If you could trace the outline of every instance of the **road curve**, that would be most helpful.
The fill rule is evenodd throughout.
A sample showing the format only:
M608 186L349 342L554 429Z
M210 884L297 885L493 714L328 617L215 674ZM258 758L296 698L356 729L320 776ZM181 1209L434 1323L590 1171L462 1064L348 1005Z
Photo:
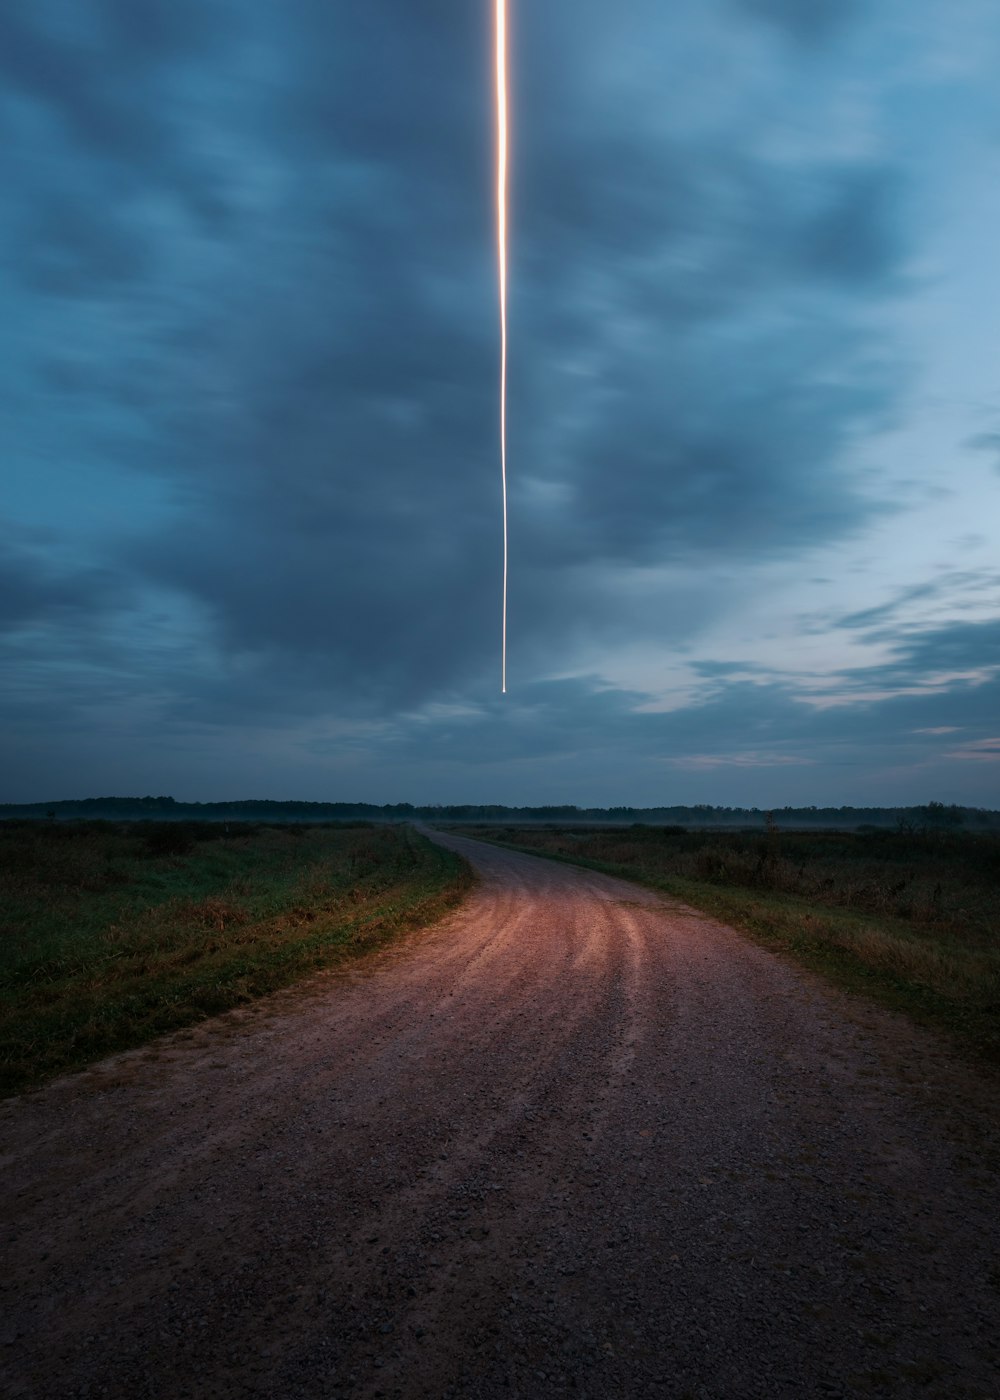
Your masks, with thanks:
M828 1396L997 1397L1000 1385L994 1323L999 1297L997 1085L897 1018L834 992L705 916L618 880L454 837L439 838L475 864L482 881L462 909L348 973L329 974L246 1013L232 1014L9 1103L2 1109L4 1218L3 1394L41 1400L69 1397L407 1397L699 1397L703 1400Z

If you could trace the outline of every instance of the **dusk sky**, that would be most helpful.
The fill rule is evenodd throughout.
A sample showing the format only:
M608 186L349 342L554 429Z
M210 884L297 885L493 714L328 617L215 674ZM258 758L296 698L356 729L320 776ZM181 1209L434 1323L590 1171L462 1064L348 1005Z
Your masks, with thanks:
M2 801L162 793L184 800L259 797L368 801L624 804L1000 804L1000 8L994 0L511 0L510 535L509 694L500 696L500 495L491 0L5 0L0 7L0 346Z

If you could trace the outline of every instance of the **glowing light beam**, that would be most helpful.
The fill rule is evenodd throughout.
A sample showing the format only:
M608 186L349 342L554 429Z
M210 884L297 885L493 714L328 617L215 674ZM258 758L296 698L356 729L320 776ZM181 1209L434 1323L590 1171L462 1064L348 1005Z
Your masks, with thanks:
M503 530L503 560L501 668L502 693L506 694L508 547L506 444L507 428L507 189L508 133L507 30L507 0L496 0L496 104L497 126L497 248L500 325L500 388L499 395Z

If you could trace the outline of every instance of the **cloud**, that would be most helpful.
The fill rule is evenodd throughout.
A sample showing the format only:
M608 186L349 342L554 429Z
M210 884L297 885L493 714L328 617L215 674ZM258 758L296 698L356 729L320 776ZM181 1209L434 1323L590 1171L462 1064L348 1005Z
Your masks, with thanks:
M65 193L28 191L30 218L19 227L24 302L49 348L35 371L50 398L86 398L93 437L79 445L163 481L171 511L140 517L105 549L137 585L174 592L197 612L205 647L272 704L271 674L329 705L371 705L386 713L485 684L495 669L499 544L496 445L496 339L488 95L469 56L487 41L481 14L425 11L383 0L351 16L301 0L273 32L266 7L248 5L234 28L223 5L155 9L160 39L137 31L122 5L89 6L77 37L38 18L10 24L20 89L55 114L61 135L46 150L66 176ZM889 415L901 378L859 307L893 292L906 247L897 226L900 181L891 166L821 162L792 170L761 156L749 139L664 128L659 78L603 72L600 28L615 29L595 8L589 45L554 75L540 40L573 17L570 8L522 18L524 127L517 132L511 317L512 665L523 674L578 666L582 653L631 637L683 643L721 602L692 586L678 609L676 571L723 555L748 565L852 534L886 506L845 469L846 448ZM190 201L221 201L230 215L206 225Z
M954 569L942 568L935 576L921 583L900 588L887 601L839 617L818 619L821 629L830 626L868 634L862 640L869 642L905 644L906 637L913 633L926 634L930 625L935 623L947 633L957 612L993 612L1000 586L1000 574L993 568ZM958 541L967 548L975 549L987 541L975 534L967 541Z
M838 626L850 629L865 629L882 623L895 616L911 602L939 596L944 585L940 579L902 589L896 596L885 603L854 612L839 618Z
M735 0L741 9L781 29L789 37L805 46L815 45L827 39L855 18L859 11L857 0Z
M944 675L965 675L981 677L1000 673L1000 618L995 617L973 622L953 622L910 635L901 637L890 632L873 634L872 640L889 641L891 659L877 671L879 681L884 684L919 683ZM868 667L850 674L869 674Z
M125 193L120 176L128 171L144 181L173 188L205 215L216 209L206 174L196 159L182 158L176 112L168 81L187 60L209 54L225 27L225 7L182 0L145 0L140 10L123 0L84 0L70 12L52 6L4 7L0 17L0 68L10 92L22 95L57 120L65 143L83 158L117 166L116 194Z
M26 258L23 264L24 276L29 286L43 293L64 297L80 294L91 296L100 288L139 278L148 267L148 257L140 231L124 217L96 209L81 199L72 200L61 194L39 199L25 233Z
M723 566L750 595L758 567L852 537L892 509L855 467L857 440L890 423L905 377L877 310L906 287L908 185L894 160L775 155L750 117L718 124L689 87L665 83L659 57L633 67L621 53L665 54L687 26L661 6L647 5L626 24L605 5L524 7L519 18L511 292L511 665L518 696L497 701L500 560L496 326L487 18L483 9L377 0L352 8L305 0L288 5L95 1L77 6L7 7L0 18L7 109L23 150L0 229L8 281L6 381L18 457L92 482L104 467L152 489L85 536L69 522L52 553L16 549L1 563L10 619L43 628L34 642L20 633L18 662L58 671L63 715L85 713L117 687L130 724L174 736L261 733L322 763L348 752L414 772L432 762L496 777L502 764L614 776L616 765L793 771L885 739L904 710L818 714L787 676L698 653L691 665L707 688L695 704L655 713L663 697L606 683L613 648L684 656L732 602L713 574ZM927 584L838 624L886 635L892 663L844 677L845 688L909 683L925 664L985 654L993 633L898 636L899 613L933 591ZM733 111L757 111L761 83L796 91L802 54L760 42L733 77ZM804 46L831 36L843 7L746 2ZM951 689L960 720L937 698L905 712L910 729L969 724L980 694ZM698 19L720 43L734 26L722 5ZM552 63L552 37L563 36L565 62Z
M1000 737L990 737L969 744L963 747L948 751L947 758L978 762L1000 762Z
M0 547L0 635L55 622L75 627L120 605L123 600L123 582L111 569L89 568L56 568L32 551L7 544Z
M892 168L862 165L828 173L818 207L803 229L802 250L806 268L845 284L854 285L880 281L893 275L900 262L901 248L899 229L901 188L898 175Z
M441 720L399 720L377 739L377 751L400 772L465 773L465 793L514 792L528 773L551 800L661 803L708 800L763 806L787 803L926 801L937 792L990 806L989 787L971 789L956 767L965 772L968 759L993 755L996 713L1000 713L1000 677L974 684L956 679L938 690L884 695L888 680L875 665L865 679L869 697L851 705L817 709L799 678L714 676L707 688L671 710L653 709L657 696L610 687L591 675L523 686L502 702L490 699Z
M520 800L532 797L585 803L707 801L766 806L788 803L918 801L936 795L990 805L989 790L973 775L990 771L1000 699L1000 677L876 697L894 677L873 665L865 681L870 696L848 706L817 709L798 678L733 675L719 662L703 691L669 711L652 708L658 696L610 685L593 675L524 683L503 699L492 688L455 692L450 702L382 715L369 704L324 706L324 695L293 651L266 664L247 656L210 671L186 648L164 669L164 641L136 633L134 651L119 650L103 669L79 665L88 644L75 657L66 649L77 630L66 618L63 645L50 648L48 666L35 677L28 675L22 701L8 707L13 783L27 754L37 754L42 735L51 739L52 792L58 787L62 751L85 726L93 771L106 764L170 765L177 791L204 791L205 774L241 772L239 791L368 794L374 800ZM915 640L913 652L942 647L930 636ZM960 789L956 769L970 775ZM104 723L93 731L95 713Z
M1000 473L1000 432L987 432L978 434L968 439L966 445L976 450L987 452L993 456L995 469Z

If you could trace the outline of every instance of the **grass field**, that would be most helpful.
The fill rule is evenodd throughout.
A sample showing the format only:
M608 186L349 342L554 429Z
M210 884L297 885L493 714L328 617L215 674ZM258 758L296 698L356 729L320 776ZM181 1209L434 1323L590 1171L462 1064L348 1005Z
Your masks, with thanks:
M940 832L703 832L651 827L604 829L481 827L466 833L618 874L662 890L737 927L854 990L860 990L948 1034L976 1054L1000 1064L1000 837Z
M403 826L256 826L248 824L0 821L0 1094L9 1094L283 987L311 971L375 947L404 928L431 921L457 902L473 877L460 859Z

